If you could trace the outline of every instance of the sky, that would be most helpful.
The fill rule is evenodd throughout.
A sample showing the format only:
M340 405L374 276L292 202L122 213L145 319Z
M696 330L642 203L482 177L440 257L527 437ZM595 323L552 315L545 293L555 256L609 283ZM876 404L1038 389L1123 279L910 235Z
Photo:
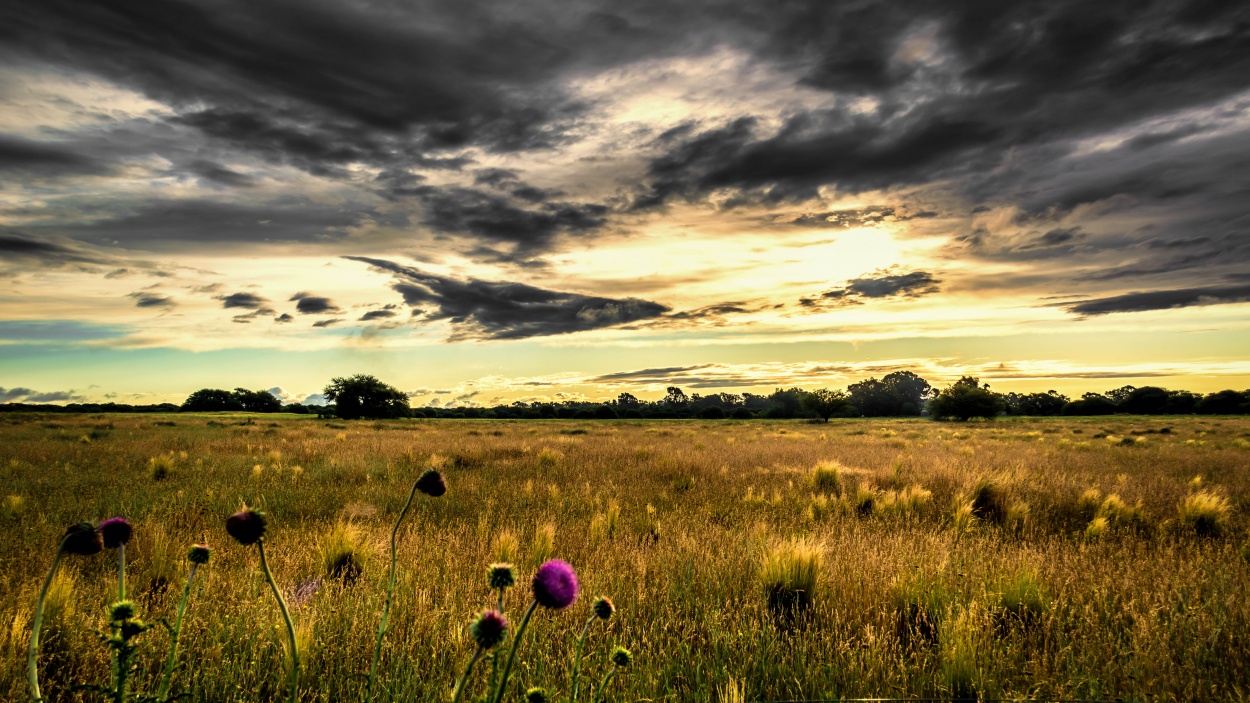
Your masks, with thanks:
M778 386L836 387L907 368L940 386L973 374L1000 391L1097 392L1132 383L1206 392L1250 387L1250 11L1246 2L897 2L802 0L575 2L172 0L156 2L42 0L0 3L0 402L179 402L198 387L273 389L287 401L313 400L331 377L368 372L408 393L414 406L661 396L670 384L694 393L767 392Z

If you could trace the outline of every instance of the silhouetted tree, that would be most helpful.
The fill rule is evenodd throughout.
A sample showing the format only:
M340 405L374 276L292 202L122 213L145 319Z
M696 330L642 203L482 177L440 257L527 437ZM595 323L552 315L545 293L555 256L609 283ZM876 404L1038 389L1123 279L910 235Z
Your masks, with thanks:
M850 404L845 393L828 389L818 389L805 394L800 401L803 409L819 417L827 424L829 418L846 410Z
M233 392L222 389L201 389L191 394L182 404L181 409L188 412L241 411L244 407L242 403Z
M1114 414L1118 408L1114 402L1102 394L1094 393L1085 393L1080 400L1068 403L1063 410L1063 415L1074 416L1102 416Z
M1250 391L1240 393L1230 389L1208 394L1195 406L1195 412L1202 414L1243 414L1250 410Z
M253 391L243 388L236 388L233 394L245 411L262 413L277 412L281 410L281 402L274 396L266 390Z
M335 403L335 411L337 416L344 419L357 419L364 418L373 419L403 417L409 415L409 404L407 395L397 389L382 382L372 375L358 374L347 378L338 377L333 378L323 391L326 401Z
M1005 405L1001 395L990 391L988 384L982 385L976 377L963 377L958 381L939 392L930 402L930 413L937 420L950 418L965 421L975 417L993 419L1004 409Z
M1037 416L1053 416L1062 414L1065 408L1070 402L1068 397L1053 390L1044 393L1034 393L1028 394L1010 393L1005 395L1004 399L1008 413L1014 415Z

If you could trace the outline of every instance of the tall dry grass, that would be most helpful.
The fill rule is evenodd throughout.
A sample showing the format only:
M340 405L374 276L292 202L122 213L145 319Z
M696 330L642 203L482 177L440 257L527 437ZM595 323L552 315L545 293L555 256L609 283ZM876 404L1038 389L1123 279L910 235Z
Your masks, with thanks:
M137 528L128 556L136 597L148 618L172 614L186 566L179 556L203 535L216 550L183 626L177 680L195 701L269 701L283 696L283 629L252 552L229 541L221 522L243 502L268 512L270 565L293 603L304 652L304 701L358 700L367 672L387 575L390 530L414 477L433 464L446 475L450 492L440 500L415 503L399 534L401 571L377 685L381 700L445 701L472 648L465 623L494 599L483 576L491 561L515 561L524 585L537 559L548 553L576 566L586 594L607 594L620 611L587 645L586 676L601 676L609 643L634 651L634 664L615 678L606 699L717 701L975 693L984 697L1040 696L1148 700L1213 700L1243 697L1250 687L1250 569L1242 555L1246 532L1250 420L1216 418L1109 418L942 424L920 421L835 421L827 425L755 421L593 422L415 421L328 423L306 418L203 415L171 418L2 416L0 443L5 539L0 541L0 700L24 699L24 654L34 596L66 524L126 514ZM107 557L65 563L45 641L42 680L50 701L76 700L69 686L107 680L108 663L91 630L102 630L114 572ZM570 649L590 605L586 597L568 613L535 619L513 678L519 690L537 685L567 695ZM789 627L772 614L761 568L771 550L787 543L816 548L814 594L800 627ZM149 691L161 665L165 634L155 630L145 638L138 685ZM515 588L506 597L511 613L523 608L527 588ZM1086 538L1092 520L1106 522L1097 539Z

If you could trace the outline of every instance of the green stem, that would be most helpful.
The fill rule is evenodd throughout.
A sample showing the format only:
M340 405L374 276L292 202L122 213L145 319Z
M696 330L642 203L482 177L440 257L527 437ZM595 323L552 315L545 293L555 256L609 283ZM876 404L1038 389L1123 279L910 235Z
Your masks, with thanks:
M590 617L586 622L576 644L574 659L574 665L572 675L572 687L570 703L576 703L580 686L580 666L582 658L583 645L589 629L597 617L593 612Z
M60 544L52 565L37 599L35 615L33 620L32 631L28 652L28 672L29 694L33 703L41 703L42 698L38 680L38 672L37 663L39 651L39 638L41 630L46 596L57 570L67 542L67 538L63 538Z
M126 703L126 692L130 667L130 657L133 650L128 640L123 638L118 646L116 654L116 676L114 690L114 703Z
M126 577L125 570L126 568L125 543L118 545L118 594L118 600L122 601L126 600Z
M521 622L516 631L506 664L495 695L492 703L498 703L502 700L518 648L532 616L538 606L538 600L534 600L526 610Z
M613 666L603 677L592 699L592 703L599 703L607 685L616 672L616 666Z
M163 703L167 700L167 696L176 662L181 627L198 564L192 563L190 570L171 633L170 649L156 696L158 703Z
M387 626L397 574L397 537L400 526L411 506L417 490L417 485L415 481L408 498L395 523L391 537L391 554L390 573L385 602L376 638L372 661L367 683L365 700L372 700L372 693L380 658L381 649Z
M453 703L459 703L467 686L467 682L472 670L484 651L481 647L478 647L457 684L454 692Z
M267 562L263 539L257 542L259 550L261 566L276 599L285 622L290 643L291 666L288 685L289 689L288 698L291 703L296 703L298 696L298 685L300 662L300 658L295 629L287 606L273 577Z

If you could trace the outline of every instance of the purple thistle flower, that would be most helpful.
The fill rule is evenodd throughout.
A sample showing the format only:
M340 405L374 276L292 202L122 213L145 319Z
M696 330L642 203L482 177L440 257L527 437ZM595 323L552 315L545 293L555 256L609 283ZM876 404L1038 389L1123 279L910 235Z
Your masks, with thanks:
M263 512L245 509L229 517L226 522L226 531L239 543L246 546L259 542L265 533L267 521Z
M104 547L111 549L116 549L128 542L132 534L132 526L124 517L114 517L103 521L97 528L102 537Z
M491 649L502 641L508 628L508 622L502 614L494 610L489 610L482 613L470 626L470 633L478 646L485 650Z
M560 610L568 607L576 600L579 590L578 580L572 566L561 560L549 560L540 567L533 578L532 587L535 600L545 608Z
M85 556L99 553L103 548L103 540L98 530L91 523L81 522L71 526L67 529L64 537L65 541L64 550L68 553Z

